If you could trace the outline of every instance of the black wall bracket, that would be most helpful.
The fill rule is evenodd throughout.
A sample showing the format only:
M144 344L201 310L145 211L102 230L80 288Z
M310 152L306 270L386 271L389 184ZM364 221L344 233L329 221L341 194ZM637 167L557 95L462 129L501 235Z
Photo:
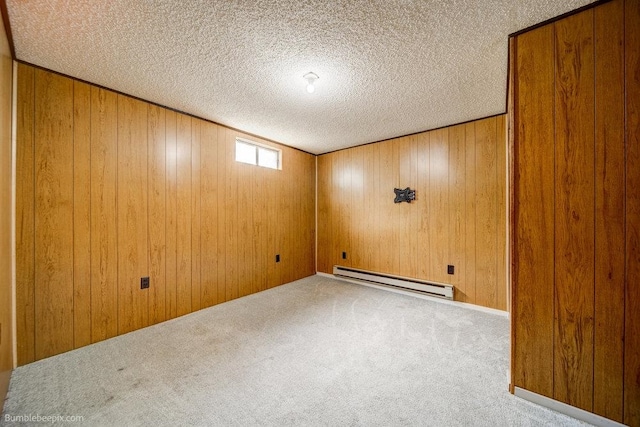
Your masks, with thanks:
M399 203L404 202L411 203L412 200L415 200L415 190L411 190L408 186L406 189L402 189L394 188L395 197L394 202L395 203Z

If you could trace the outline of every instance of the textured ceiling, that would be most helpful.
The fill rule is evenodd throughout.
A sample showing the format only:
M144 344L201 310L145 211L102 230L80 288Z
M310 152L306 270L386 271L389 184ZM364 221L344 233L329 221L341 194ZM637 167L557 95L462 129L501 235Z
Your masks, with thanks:
M6 0L17 59L98 84L313 153L329 151L497 114L505 111L507 71L508 34L592 2L583 0L254 0L237 1L113 0L78 1L74 0ZM303 75L311 70L319 76L314 94L307 94Z

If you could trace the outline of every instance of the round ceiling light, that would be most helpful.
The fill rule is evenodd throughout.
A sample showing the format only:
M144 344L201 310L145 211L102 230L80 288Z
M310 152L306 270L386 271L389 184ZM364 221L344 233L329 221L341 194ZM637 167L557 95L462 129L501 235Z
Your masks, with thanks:
M303 77L307 82L307 92L312 94L315 90L314 84L317 79L319 79L318 75L312 72L307 72Z

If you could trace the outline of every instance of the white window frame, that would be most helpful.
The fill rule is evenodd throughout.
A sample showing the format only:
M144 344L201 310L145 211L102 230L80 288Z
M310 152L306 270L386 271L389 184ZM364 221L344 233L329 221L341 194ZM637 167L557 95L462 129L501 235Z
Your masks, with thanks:
M249 165L255 166L262 167L275 170L282 170L282 150L269 145L259 143L240 137L235 137L235 147L237 152L237 144L240 143L253 146L256 148L255 151L256 154L255 163L250 163L242 162L236 159L235 158L236 162L243 163ZM277 154L277 167L273 168L265 166L259 164L259 156L260 148L269 151L273 152Z

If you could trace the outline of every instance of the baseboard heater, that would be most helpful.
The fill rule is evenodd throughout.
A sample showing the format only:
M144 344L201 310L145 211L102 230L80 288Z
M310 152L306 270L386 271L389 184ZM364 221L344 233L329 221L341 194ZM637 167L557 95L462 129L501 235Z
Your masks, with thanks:
M453 300L454 288L452 285L428 282L417 279L403 277L357 269L339 266L333 266L333 274L336 276L399 288L402 288L432 296Z

